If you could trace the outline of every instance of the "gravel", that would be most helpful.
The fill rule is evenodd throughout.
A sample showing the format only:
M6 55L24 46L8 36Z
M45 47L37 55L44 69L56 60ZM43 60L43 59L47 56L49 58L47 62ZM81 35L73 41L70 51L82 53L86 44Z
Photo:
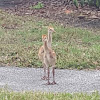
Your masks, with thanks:
M41 68L26 68L10 67L0 67L0 88L5 88L5 87L9 89L9 90L18 91L34 91L51 92L67 92L71 93L76 92L89 92L99 91L100 93L100 71L98 70L94 70L90 71L82 70L81 71L75 70L60 69L56 69L56 80L57 84L55 85L46 85L46 82L48 81L42 80L41 79L41 78L43 74L43 69ZM50 77L52 80L52 75ZM52 74L51 72L50 74Z

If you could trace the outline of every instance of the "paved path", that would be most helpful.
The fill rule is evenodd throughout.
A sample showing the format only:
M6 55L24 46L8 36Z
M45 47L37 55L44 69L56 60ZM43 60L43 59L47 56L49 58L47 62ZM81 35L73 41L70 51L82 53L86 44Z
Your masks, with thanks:
M41 68L36 69L34 68L26 68L10 67L0 67L0 88L7 86L8 88L13 90L16 91L29 90L27 91L33 90L31 91L36 91L59 92L92 92L96 90L100 92L100 72L99 70L91 71L84 71L70 70L66 70L68 69L62 70L56 69L56 82L59 84L55 85L45 85L46 81L42 80L41 79L41 78L43 74L43 69ZM51 77L52 79L52 76Z
M10 7L14 7L16 5L24 4L25 2L25 0L24 1L22 0L0 0L0 7L5 7L9 8Z

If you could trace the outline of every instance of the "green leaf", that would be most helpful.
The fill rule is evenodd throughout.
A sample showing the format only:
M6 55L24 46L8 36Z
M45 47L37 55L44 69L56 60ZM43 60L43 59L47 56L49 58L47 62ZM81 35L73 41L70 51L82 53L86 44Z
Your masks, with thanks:
M96 0L96 7L98 7L99 9L100 5L100 1L98 0Z
M34 9L40 9L44 7L44 6L41 2L37 2L39 3L32 8L36 8Z
M74 5L78 8L78 1L77 0L73 0Z
M85 1L84 0L80 0L82 1L80 3L83 8L83 6Z

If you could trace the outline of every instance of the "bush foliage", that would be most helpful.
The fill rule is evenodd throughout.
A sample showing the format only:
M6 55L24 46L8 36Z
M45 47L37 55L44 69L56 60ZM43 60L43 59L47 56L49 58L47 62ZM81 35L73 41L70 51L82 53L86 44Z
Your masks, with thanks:
M73 0L74 5L75 5L77 8L79 4L83 7L84 4L88 4L90 6L94 6L98 8L100 8L100 0Z

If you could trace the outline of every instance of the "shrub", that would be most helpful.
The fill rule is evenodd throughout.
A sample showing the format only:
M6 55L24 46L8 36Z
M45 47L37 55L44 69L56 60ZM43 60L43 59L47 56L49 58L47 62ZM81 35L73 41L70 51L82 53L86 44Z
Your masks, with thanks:
M73 0L74 5L78 8L78 1L77 0Z
M83 6L85 1L83 0L81 0L80 3L83 8Z
M44 7L44 6L41 2L37 2L39 3L32 8L35 9L40 9Z
M96 7L99 8L100 6L100 0L96 0Z
M83 5L86 3L88 3L89 6L97 6L95 7L100 8L100 0L73 0L74 5L77 7L78 7L78 3L80 3L83 8Z

